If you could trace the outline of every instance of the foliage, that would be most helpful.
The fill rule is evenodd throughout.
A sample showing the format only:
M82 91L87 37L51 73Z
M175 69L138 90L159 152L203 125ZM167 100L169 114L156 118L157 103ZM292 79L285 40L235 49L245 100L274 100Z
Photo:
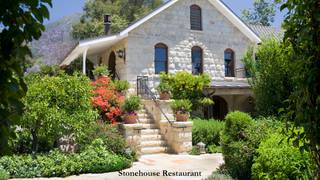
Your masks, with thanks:
M278 42L274 39L270 39L264 41L258 48L256 52L257 60L254 60L253 49L250 49L247 53L244 59L245 64L247 69L252 77L253 78L249 81L252 87L255 97L255 102L257 113L264 116L279 116L279 109L286 106L284 102L290 95L290 93L293 88L293 83L290 78L292 73L292 69L290 67L290 63L289 59L292 55L292 48L289 46L287 47Z
M199 148L195 146L193 146L189 153L191 155L200 155L201 154Z
M157 89L157 91L161 93L161 92L165 92L170 93L172 89L171 88L171 87L168 83L164 82L160 82L160 83L156 89Z
M161 73L160 77L160 81L163 83L168 83L171 88L172 98L175 99L186 99L190 100L193 104L193 108L197 108L199 101L199 99L203 98L204 96L203 92L204 88L209 86L211 82L211 78L207 75L205 74L197 76L195 76L189 73L184 71L180 71L175 74L176 75L172 74Z
M195 145L200 142L203 142L208 147L211 145L220 145L220 134L224 128L225 124L224 122L211 119L207 120L198 118L197 119L193 119L192 137L192 141L193 145Z
M108 76L109 74L107 67L104 65L100 65L96 67L95 68L93 71L93 75L96 76Z
M212 144L213 145L208 145L207 150L208 153L221 153L222 151L222 150L221 146L219 146Z
M97 114L93 109L90 102L91 93L92 89L89 83L89 79L85 76L78 74L71 76L63 74L62 75L55 77L46 76L42 78L34 74L31 78L27 78L28 82L28 91L26 96L23 100L25 107L25 111L23 117L19 123L22 129L31 135L32 145L32 149L34 152L38 152L39 139L43 138L48 142L52 144L59 138L65 135L74 134L77 140L81 140L81 137L86 136L86 133L94 122Z
M9 178L9 173L7 172L0 166L0 180L8 180Z
M13 131L11 127L18 121L22 114L23 106L21 99L24 96L27 89L23 79L24 73L24 69L27 59L31 57L31 53L28 46L28 43L35 39L39 39L45 28L43 24L44 20L49 18L49 12L47 6L52 6L51 0L44 0L24 1L19 0L15 1L11 1L6 3L1 3L0 10L0 26L1 24L0 38L0 86L0 154L8 153L8 140L10 136L13 136Z
M291 142L286 141L287 137L279 133L273 133L269 138L262 142L257 150L257 154L254 158L254 163L252 167L252 175L253 179L312 179L313 176L314 166L309 152L305 151L304 153L300 153L299 148L294 147Z
M272 24L274 22L274 18L276 14L276 9L275 11L276 3L274 2L279 2L279 0L271 1L271 2L267 0L254 0L253 5L253 10L251 9L248 10L246 9L242 11L242 16L241 18L246 22L250 24L267 26L271 26L271 22Z
M114 86L116 91L120 92L124 92L128 90L130 87L130 85L128 81L124 80L117 80L113 82Z
M251 175L251 167L253 163L253 158L257 148L259 147L260 142L266 138L272 132L281 127L280 123L270 118L261 118L255 121L248 115L244 113L240 112L232 112L227 115L225 124L225 128L222 133L221 138L222 152L224 157L225 163L225 168L228 173L234 178L240 179L250 179Z
M294 52L290 62L292 65L291 69L294 73L292 77L295 83L293 91L288 102L289 106L285 111L287 120L294 122L297 128L303 127L305 131L301 134L297 134L292 130L292 135L297 138L296 142L302 140L303 142L301 149L309 149L317 166L317 178L320 178L320 98L320 35L320 14L319 1L317 0L300 1L292 0L288 0L282 5L281 9L286 9L288 12L284 22L283 28L285 29L284 42L292 46Z
M81 18L80 23L74 25L72 35L76 38L82 39L99 36L104 34L104 27L103 16L107 14L112 15L112 19L111 32L114 33L118 32L129 25L129 24L143 16L163 3L162 0L140 0L136 1L124 0L93 0L86 3L84 9L84 14Z
M91 84L93 87L93 96L91 100L93 107L94 107L98 110L100 115L103 120L112 123L116 123L116 122L121 120L121 118L122 112L120 107L121 107L124 102L125 97L117 92L112 84L111 78L103 76L99 76L96 81L92 82Z
M211 98L205 97L199 100L199 104L205 107L209 106L214 104L214 102Z
M101 123L97 123L94 127L92 132L85 138L84 143L86 143L80 146L82 150L84 146L85 148L87 144L95 140L95 139L99 139L103 140L105 148L109 151L115 154L120 155L126 155L125 150L127 146L125 139L123 137L117 129L117 127L109 124Z
M63 177L73 175L88 173L103 173L107 172L118 171L127 168L131 165L131 161L121 156L115 155L106 150L103 141L100 139L96 139L88 146L83 151L78 154L64 154L56 150L51 152L47 154L25 155L21 155L5 156L0 159L0 165L2 165L6 171L10 173L11 178L16 178L49 177Z
M46 65L44 64L40 66L40 70L39 74L42 76L48 75L49 76L57 76L63 74L63 70L57 65Z
M177 111L184 113L189 113L191 111L192 105L191 101L190 101L187 99L182 99L178 100L175 100L171 102L170 106L174 112L179 112Z
M232 177L228 176L230 175L222 174L217 172L213 172L212 175L211 175L206 179L209 180L233 180Z
M122 107L123 110L128 113L132 113L137 111L140 110L141 106L141 101L140 97L136 96L130 96L130 97L126 99Z

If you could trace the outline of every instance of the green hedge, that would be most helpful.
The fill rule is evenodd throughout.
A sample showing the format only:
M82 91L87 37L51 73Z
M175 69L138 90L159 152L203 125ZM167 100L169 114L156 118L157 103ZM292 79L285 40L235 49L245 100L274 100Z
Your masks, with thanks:
M225 124L224 122L215 120L213 119L206 120L198 118L197 119L193 119L192 140L193 145L195 145L200 142L201 142L205 143L207 147L211 145L214 145L219 146L220 144L220 134L224 128Z
M132 163L132 161L124 157L110 153L105 147L104 143L101 139L97 139L83 151L77 154L64 154L56 150L51 152L47 154L38 154L34 156L30 155L21 155L5 156L0 159L0 165L9 173L11 178L21 178L44 177L62 177L86 173L101 173L117 171L130 167Z
M278 133L274 133L269 138L262 142L257 151L257 154L254 158L254 163L252 167L252 175L253 179L312 179L312 173L314 169L310 155L308 152L301 153L298 148L297 148L292 145L292 140L288 144L287 137Z

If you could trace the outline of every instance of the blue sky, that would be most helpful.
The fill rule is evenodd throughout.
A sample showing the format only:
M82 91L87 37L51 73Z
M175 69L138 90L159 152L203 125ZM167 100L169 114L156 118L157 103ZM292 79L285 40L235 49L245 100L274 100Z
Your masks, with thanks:
M86 0L67 0L69 1L61 0L52 0L53 2L53 7L50 11L50 16L51 16L50 20L45 23L48 23L53 22L63 17L64 16L73 14L78 12L82 12L82 8L84 5ZM241 14L242 9L252 8L253 0L223 0L236 14L240 16ZM279 12L277 12L277 16L275 18L275 22L272 26L280 27L281 23L283 20L283 13Z

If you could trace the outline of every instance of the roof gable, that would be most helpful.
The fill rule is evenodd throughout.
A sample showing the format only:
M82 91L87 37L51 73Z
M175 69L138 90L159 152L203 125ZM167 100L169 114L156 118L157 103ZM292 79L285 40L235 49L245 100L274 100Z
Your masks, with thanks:
M155 16L159 14L176 3L181 0L170 0L164 4L147 15L143 17L126 28L119 33L111 36L100 37L95 39L80 41L79 43L64 60L60 65L67 65L71 63L75 59L81 55L85 51L92 49L101 49L101 47L111 46L113 44L118 42L127 37L129 33ZM220 0L206 0L209 2L224 16L249 39L253 42L258 44L262 41L255 32L249 27L229 8Z

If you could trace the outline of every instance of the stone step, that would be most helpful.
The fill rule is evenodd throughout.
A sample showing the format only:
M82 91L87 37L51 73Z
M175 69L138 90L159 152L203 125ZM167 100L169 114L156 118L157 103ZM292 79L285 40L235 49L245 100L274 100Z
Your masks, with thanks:
M142 113L138 113L138 117L141 118L148 118L149 117L148 114Z
M154 124L148 124L140 123L142 124L142 128L147 129L157 129L157 126Z
M145 147L141 148L141 153L144 154L152 154L165 153L167 149L168 148L164 147L159 146L157 147Z
M166 146L166 142L163 140L157 140L153 141L142 141L141 144L142 147L157 147L159 146L164 147Z
M152 135L141 135L141 141L149 141L162 140L162 138L163 140L162 135L158 134L154 134Z
M153 119L147 118L139 118L138 121L142 124L154 124L155 123Z
M141 130L141 135L148 135L159 134L160 132L160 130L158 129L145 129Z

